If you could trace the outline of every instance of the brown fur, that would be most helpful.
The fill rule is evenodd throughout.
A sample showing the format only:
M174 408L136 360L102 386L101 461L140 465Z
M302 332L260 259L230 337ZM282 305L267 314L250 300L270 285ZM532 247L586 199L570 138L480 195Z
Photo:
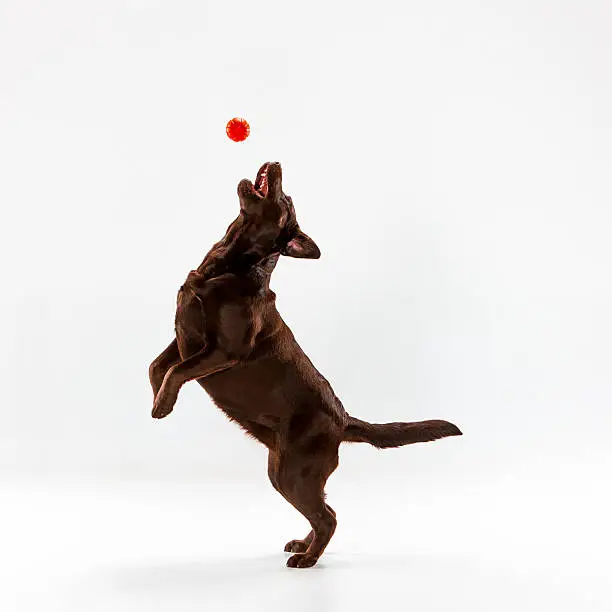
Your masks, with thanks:
M276 309L274 292L269 287L270 277L280 255L317 259L321 254L315 243L300 230L291 198L283 193L280 163L268 163L261 166L254 185L245 178L238 184L241 213L229 227L223 239L215 244L197 270L191 271L178 293L175 326L176 338L150 365L149 374L154 393L153 418L163 418L172 411L181 385L195 379L226 415L269 449L268 474L275 489L310 522L312 530L305 539L289 541L284 551L294 553L287 561L288 567L311 567L317 562L336 529L336 514L325 502L324 485L338 464L338 449L341 442L367 442L379 448L394 447L462 434L454 424L440 420L409 423L371 424L349 416L328 382L315 368L298 344Z

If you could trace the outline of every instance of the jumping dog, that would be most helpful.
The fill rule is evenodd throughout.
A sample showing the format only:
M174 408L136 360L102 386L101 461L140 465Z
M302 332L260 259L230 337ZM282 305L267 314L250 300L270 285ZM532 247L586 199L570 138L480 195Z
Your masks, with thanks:
M275 307L275 294L270 288L270 277L281 255L298 258L319 259L320 250L313 240L300 229L291 197L283 193L281 164L268 162L259 169L254 185L249 179L240 180L237 189L241 212L228 228L223 238L214 245L198 268L191 271L178 291L174 340L150 365L149 376L154 393L153 418L160 419L171 413L182 384L195 379L225 414L269 449L268 474L274 488L308 520L313 530L303 539L288 542L284 550L293 554L286 563L291 568L312 567L323 553L336 528L336 512L325 502L324 485L338 464L338 449L341 442L365 442L379 448L397 447L462 434L454 424L441 420L402 423L372 424L349 415L327 381L318 371L300 347Z

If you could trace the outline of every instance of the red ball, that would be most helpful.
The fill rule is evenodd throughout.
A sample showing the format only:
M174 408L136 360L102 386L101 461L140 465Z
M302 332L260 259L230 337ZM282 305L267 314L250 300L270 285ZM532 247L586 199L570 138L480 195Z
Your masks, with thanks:
M235 117L228 122L226 126L226 132L229 138L233 141L238 142L243 141L249 136L250 130L250 126L246 120L238 117Z

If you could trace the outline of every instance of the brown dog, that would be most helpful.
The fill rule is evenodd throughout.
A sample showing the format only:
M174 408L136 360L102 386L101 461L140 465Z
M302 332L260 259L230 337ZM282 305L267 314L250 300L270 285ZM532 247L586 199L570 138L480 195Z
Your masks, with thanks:
M440 420L406 423L372 424L349 416L327 381L316 369L297 343L275 307L275 294L269 288L270 277L281 254L292 257L316 259L320 257L319 247L299 228L291 198L283 193L280 163L266 163L259 170L255 184L244 178L239 184L240 215L229 227L223 239L215 244L197 270L191 271L178 293L175 324L176 338L150 365L149 374L154 393L153 418L163 418L172 411L181 386L188 381L197 380L221 410L269 449L268 474L275 489L309 520L313 530L302 540L291 540L284 551L295 553L286 562L289 567L311 567L317 562L335 531L336 514L325 502L324 485L338 464L338 449L341 442L366 442L380 448L394 447L462 434L454 424Z

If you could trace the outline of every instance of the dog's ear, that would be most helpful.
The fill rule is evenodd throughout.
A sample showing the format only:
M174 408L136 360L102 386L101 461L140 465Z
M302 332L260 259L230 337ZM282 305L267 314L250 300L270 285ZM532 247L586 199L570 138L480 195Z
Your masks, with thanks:
M300 229L298 232L282 251L284 255L296 258L301 258L318 259L321 254L320 250L313 240L303 232Z

